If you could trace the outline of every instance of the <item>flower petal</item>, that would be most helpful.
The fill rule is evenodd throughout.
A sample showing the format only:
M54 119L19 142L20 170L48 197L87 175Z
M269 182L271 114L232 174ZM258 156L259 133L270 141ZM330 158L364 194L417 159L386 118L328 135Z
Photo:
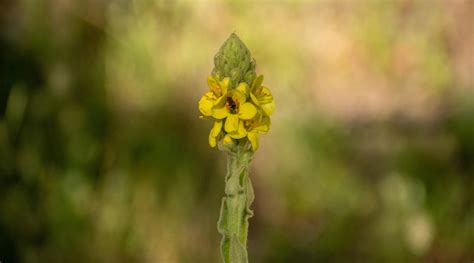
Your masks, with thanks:
M256 132L249 132L247 135L248 138L251 143L253 151L256 151L258 149L259 143L258 133Z
M265 87L261 87L261 92L259 96L257 96L259 100L260 104L264 104L269 103L272 101L273 101L273 97L269 89Z
M227 97L226 96L223 96L219 97L219 98L215 100L214 105L214 107L218 107L219 108L224 106L226 102Z
M221 131L222 130L223 122L222 120L216 120L214 123L214 125L212 129L211 130L211 134L213 137L217 137Z
M209 87L212 89L212 86L217 85L217 83L214 77L212 76L208 76L207 82Z
M249 90L248 88L248 84L244 82L241 82L236 89L237 90L239 91L246 96L247 95Z
M240 119L247 120L251 119L256 115L257 111L256 107L252 104L247 102L248 103L241 104L239 108L239 115Z
M242 104L246 102L246 95L240 91L236 89L235 89L231 92L230 96L233 100L234 101L240 103L238 104Z
M232 138L227 134L226 134L223 139L222 142L223 145L226 146L232 146L234 143Z
M211 129L211 131L209 135L209 144L211 147L215 147L217 143L216 137L214 137L212 133L213 133Z
M208 83L208 85L213 94L215 94L217 96L222 96L222 91L220 87L218 82L217 81L213 76L209 76L207 81Z
M269 95L271 96L272 95L270 91L267 87L262 86L262 95L266 96Z
M262 118L261 122L257 124L257 125L253 130L253 131L257 131L264 134L268 133L271 124L270 119L268 116L266 116Z
M233 132L227 134L231 137L235 139L239 139L243 138L247 135L247 131L244 126L244 122L243 121L239 121L239 125L237 130Z
M273 100L269 103L263 104L261 106L264 112L269 116L274 112L275 108L275 104Z
M204 116L211 116L212 114L212 109L214 102L214 101L210 99L205 95L200 99L200 100L198 104L199 105L199 109Z
M220 80L220 85L223 95L225 95L227 93L229 84L230 83L230 79L231 78L228 77L224 78L221 82Z
M253 103L255 103L255 105L260 106L260 104L258 100L254 94L252 93L250 93L250 97Z
M229 115L229 114L226 108L224 107L220 107L218 108L213 108L212 111L212 117L214 117L216 119L223 119Z
M225 127L224 127L226 132L229 133L233 132L238 130L239 126L239 118L237 114L228 114L227 118L225 122Z

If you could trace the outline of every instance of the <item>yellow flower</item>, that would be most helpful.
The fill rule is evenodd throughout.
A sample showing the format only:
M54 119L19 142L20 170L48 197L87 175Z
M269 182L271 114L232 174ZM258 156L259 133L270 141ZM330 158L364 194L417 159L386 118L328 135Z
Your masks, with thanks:
M270 119L268 116L263 115L259 114L258 116L253 119L245 121L245 127L247 131L247 136L249 140L251 143L253 151L257 150L259 146L259 135L260 133L264 134L268 133L271 124Z
M252 83L251 88L247 83L243 82L239 83L235 89L230 89L230 78L225 78L222 80L212 76L208 76L208 81L209 91L203 95L199 102L199 109L203 116L214 119L214 124L209 134L209 145L214 148L217 144L218 140L226 147L232 147L236 145L236 140L248 138L254 152L259 148L259 134L263 134L268 132L270 127L270 120L269 116L274 112L275 108L273 97L268 88L262 86L263 76L259 75Z
M275 109L275 105L272 94L271 93L269 89L261 85L263 81L263 75L260 75L253 81L250 93L251 100L252 100L254 104L261 108L265 113L268 117L269 116L273 113Z
M208 76L208 85L211 91L206 92L202 97L199 102L199 109L204 116L208 117L212 116L212 110L217 101L222 98L226 96L230 80L230 78L225 78L221 81L220 81L212 76Z
M247 133L243 121L253 119L257 113L257 109L251 102L247 102L248 86L245 82L239 84L237 88L228 92L226 96L220 98L216 103L212 110L212 116L216 119L225 119L224 130L231 138L237 139L244 138Z

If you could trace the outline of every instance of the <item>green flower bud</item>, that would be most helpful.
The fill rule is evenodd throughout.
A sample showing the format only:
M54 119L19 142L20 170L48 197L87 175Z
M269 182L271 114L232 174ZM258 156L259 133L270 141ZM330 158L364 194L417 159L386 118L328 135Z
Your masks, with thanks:
M250 87L256 75L255 69L256 65L255 60L251 57L251 53L245 45L234 32L232 33L219 50L214 59L214 68L211 74L219 79L227 77L231 79L229 88L234 89L241 82L246 82Z

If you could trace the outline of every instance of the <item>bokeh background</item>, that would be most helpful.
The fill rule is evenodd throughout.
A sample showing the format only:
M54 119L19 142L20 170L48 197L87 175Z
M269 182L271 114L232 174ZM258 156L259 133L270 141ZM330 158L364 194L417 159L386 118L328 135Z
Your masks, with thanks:
M473 77L474 1L347 0L343 1L190 1L135 0L131 1L5 0L0 5L0 262L220 262L219 241L216 225L223 190L226 156L207 145L211 123L198 118L197 102L207 88L206 79L213 66L213 56L230 33L236 32L247 45L257 61L257 71L265 75L265 83L273 92L277 105L270 133L262 138L262 144L253 162L251 174L256 193L255 216L251 219L249 249L251 262L472 262L474 255L474 85Z

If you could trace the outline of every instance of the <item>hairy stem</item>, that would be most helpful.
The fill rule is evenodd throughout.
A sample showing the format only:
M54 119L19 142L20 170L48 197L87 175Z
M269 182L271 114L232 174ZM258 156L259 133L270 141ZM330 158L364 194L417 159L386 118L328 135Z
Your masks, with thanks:
M242 150L242 148L234 152L228 154L228 159L227 174L225 180L225 195L222 199L220 215L218 223L218 231L222 234L221 251L224 263L248 263L247 246L248 220L253 214L250 206L254 199L254 194L249 175L249 166L253 156L253 152Z

